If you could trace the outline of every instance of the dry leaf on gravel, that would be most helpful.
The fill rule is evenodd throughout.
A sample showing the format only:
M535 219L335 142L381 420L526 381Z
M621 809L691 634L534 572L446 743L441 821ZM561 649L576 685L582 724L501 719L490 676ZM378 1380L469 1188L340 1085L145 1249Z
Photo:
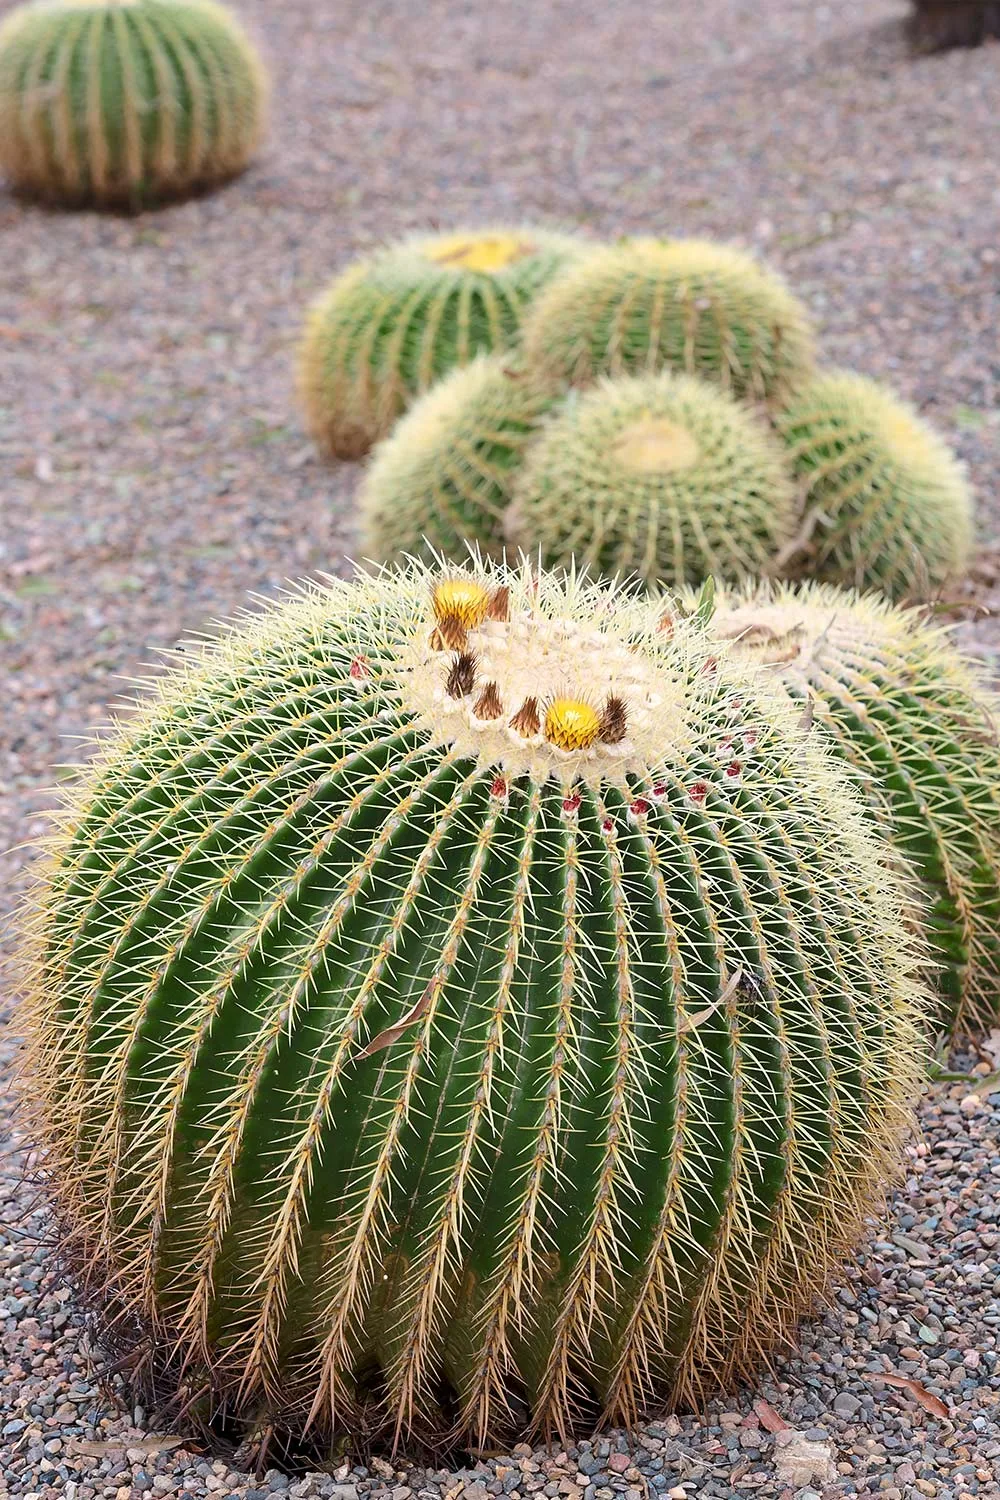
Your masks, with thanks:
M949 1418L950 1412L944 1402L916 1380L891 1373L885 1373L876 1377L884 1383L904 1390L909 1394L930 1414L940 1418Z
M124 1454L127 1450L131 1452L139 1452L147 1456L160 1452L167 1452L180 1447L185 1443L183 1437L164 1434L150 1434L145 1436L129 1438L120 1437L107 1440L76 1440L72 1446L77 1453L94 1457L103 1457L113 1454Z
M789 1430L789 1425L774 1409L768 1402L761 1398L754 1401L753 1409L766 1431L773 1434Z

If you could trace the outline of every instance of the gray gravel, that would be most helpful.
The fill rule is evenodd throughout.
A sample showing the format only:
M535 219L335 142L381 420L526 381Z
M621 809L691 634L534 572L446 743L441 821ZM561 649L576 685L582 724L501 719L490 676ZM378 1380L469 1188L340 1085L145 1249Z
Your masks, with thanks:
M350 501L358 471L317 462L290 396L292 353L304 305L337 268L381 238L435 224L534 219L597 236L629 232L709 234L755 246L782 267L816 311L828 357L887 378L928 412L968 459L981 499L981 557L957 602L964 639L1000 669L1000 598L1000 347L1000 164L996 128L1000 47L910 61L899 26L906 0L676 0L652 6L635 0L424 0L243 0L276 73L274 138L258 166L223 193L137 220L43 213L0 198L0 850L41 832L52 773L140 665L183 632L315 568L340 568L353 543ZM380 1500L484 1500L495 1493L606 1500L681 1496L1000 1495L1000 1087L943 1083L928 1091L906 1185L827 1316L806 1331L801 1349L752 1392L643 1430L631 1447L613 1435L565 1453L522 1450L455 1472L352 1467L303 1478L242 1472L249 1455L205 1453L159 1432L155 1415L117 1406L72 1295L53 1269L45 1210L23 1186L10 1099L0 1098L0 1337L0 1493L81 1500L171 1493L379 1495ZM22 850L1 860L0 951L28 857Z

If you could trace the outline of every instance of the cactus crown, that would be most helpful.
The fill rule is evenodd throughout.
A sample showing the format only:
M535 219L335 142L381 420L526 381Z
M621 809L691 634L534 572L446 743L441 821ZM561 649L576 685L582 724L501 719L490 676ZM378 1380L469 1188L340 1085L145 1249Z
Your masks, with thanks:
M484 274L494 274L535 253L535 247L529 236L504 232L478 235L460 234L435 238L423 242L421 247L426 257L438 265L454 267L459 270Z

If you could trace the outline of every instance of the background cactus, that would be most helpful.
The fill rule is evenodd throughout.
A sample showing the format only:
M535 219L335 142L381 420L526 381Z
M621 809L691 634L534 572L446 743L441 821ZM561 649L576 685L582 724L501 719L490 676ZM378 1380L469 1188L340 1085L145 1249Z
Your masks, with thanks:
M928 893L929 929L949 1023L964 1032L982 1031L1000 1016L1000 704L971 663L964 660L942 630L931 626L919 613L821 585L800 588L768 586L749 594L717 598L714 627L720 638L733 641L754 663L775 665L792 697L815 701L815 716L830 731L839 754L858 772L885 833L917 870Z
M1000 3L996 0L913 0L912 32L919 45L927 49L978 46L991 36L1000 36Z
M391 430L393 423L415 397L456 366L467 364L480 353L507 349L518 336L525 309L542 285L580 253L580 243L567 236L539 230L500 228L411 239L349 267L312 307L300 352L299 385L310 433L330 452L347 460L359 457Z
M419 399L376 451L360 492L361 555L381 561L409 555L430 560L433 553L461 560L467 556L470 541L492 556L503 552L504 517L511 498L511 487L529 440L558 398L557 388L533 379L514 355L480 356L472 365L455 370Z
M525 329L525 348L532 364L556 377L584 384L599 375L655 371L664 368L695 374L737 395L761 400L779 397L812 372L814 339L808 312L781 279L750 256L729 247L701 241L636 239L594 251L558 278L539 299Z
M799 729L786 702L728 675L699 629L658 630L644 601L542 575L473 568L443 577L416 572L334 584L274 609L177 668L84 773L54 840L31 977L32 1091L43 1100L52 1178L91 1269L185 1362L190 1391L209 1383L229 1416L371 1431L382 1423L489 1439L520 1429L616 1416L735 1377L791 1325L860 1228L894 1160L914 1071L915 954L901 921L902 893L831 759Z
M732 579L761 572L795 525L794 490L779 447L763 423L727 395L694 378L664 374L602 381L591 390L574 394L542 428L514 482L515 498L508 516L508 535L528 553L539 549L546 564L566 565L572 558L605 574L634 574L647 584L696 582L715 572Z
M843 370L820 374L797 391L776 419L805 492L805 525L789 571L849 587L876 588L892 598L926 598L966 568L972 540L972 497L961 465L944 441L904 402L873 380Z
M223 180L244 169L261 139L266 111L266 78L258 55L234 17L210 0L40 0L12 11L0 29L0 168L16 189L50 200L131 207L185 193Z

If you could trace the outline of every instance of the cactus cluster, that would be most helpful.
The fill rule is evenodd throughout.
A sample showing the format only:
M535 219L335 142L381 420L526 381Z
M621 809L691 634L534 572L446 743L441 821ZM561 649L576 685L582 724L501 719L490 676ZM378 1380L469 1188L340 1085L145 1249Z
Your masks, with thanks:
M794 491L775 439L758 417L721 391L690 377L665 374L602 380L591 389L571 395L538 435L516 480L514 502L508 514L508 536L527 551L537 548L547 565L569 565L574 558L597 573L633 575L648 584L696 583L713 573L736 580L762 571L795 527Z
M198 190L231 177L246 166L257 147L264 127L267 87L263 67L252 44L230 13L210 0L37 0L13 10L0 28L0 169L18 191L61 203L135 207Z
M695 240L636 239L595 250L552 284L538 300L524 330L528 360L551 376L585 384L602 375L651 372L666 368L698 376L738 396L767 401L781 396L811 373L815 342L808 312L779 277L748 255L726 246Z
M525 447L557 400L557 390L533 377L515 355L483 356L445 377L401 419L391 438L378 446L364 479L359 500L362 556L379 561L402 557L463 557L470 543L491 556L502 552L505 538L505 517Z
M204 1411L325 1433L390 1430L484 1442L635 1413L735 1378L786 1331L856 1236L895 1163L914 1078L919 949L905 927L906 896L836 765L790 707L743 668L736 677L698 623L665 630L645 599L568 579L479 565L441 575L416 568L311 590L187 657L81 775L54 839L34 933L32 1070L57 1191L84 1261L153 1340L168 1343Z
M961 573L968 563L972 539L972 498L962 467L944 441L904 402L876 382L848 371L823 372L798 390L776 417L776 425L786 444L806 499L801 541L789 561L795 571L843 586L878 589L891 598L928 598Z
M341 458L358 458L389 431L405 408L444 374L483 353L505 350L516 340L527 306L545 283L580 251L572 237L535 229L493 229L417 238L386 248L348 268L316 302L310 314L300 350L299 385L309 431L324 448Z
M839 755L851 765L886 836L920 877L928 897L923 922L932 944L946 1023L959 1032L974 1033L996 1023L1000 1009L1000 702L941 630L914 611L819 584L800 587L772 586L716 599L714 631L756 665L771 664L794 699L811 702Z

